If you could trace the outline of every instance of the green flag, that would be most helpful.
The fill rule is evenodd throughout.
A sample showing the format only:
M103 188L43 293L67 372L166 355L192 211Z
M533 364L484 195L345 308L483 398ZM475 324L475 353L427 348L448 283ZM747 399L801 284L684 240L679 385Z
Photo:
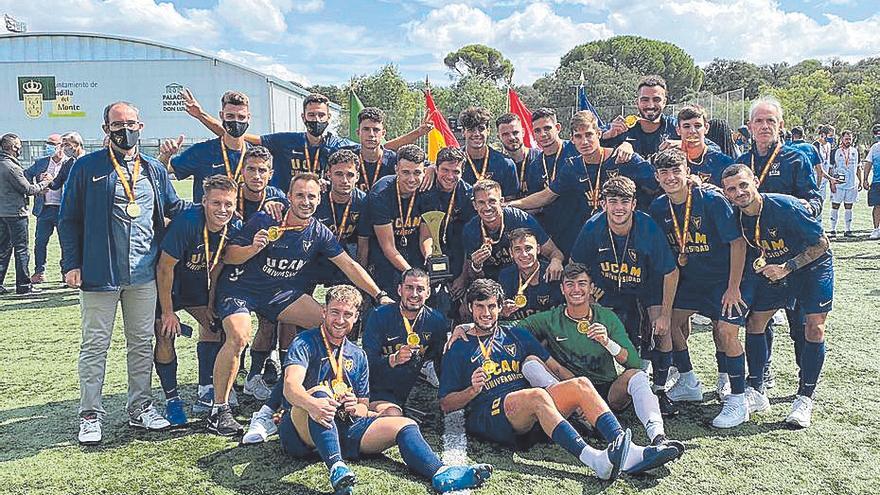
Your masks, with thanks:
M354 91L350 89L349 102L349 137L352 141L359 142L357 134L358 124L358 115L364 106Z

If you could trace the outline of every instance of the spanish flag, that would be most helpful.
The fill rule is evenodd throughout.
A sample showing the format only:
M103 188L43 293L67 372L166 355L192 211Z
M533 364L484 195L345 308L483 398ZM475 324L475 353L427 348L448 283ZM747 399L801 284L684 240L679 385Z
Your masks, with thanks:
M428 133L427 140L428 141L427 150L428 160L433 163L436 159L439 150L448 146L460 146L446 120L443 116L437 109L431 93L430 88L425 90L426 107L434 126L434 128Z

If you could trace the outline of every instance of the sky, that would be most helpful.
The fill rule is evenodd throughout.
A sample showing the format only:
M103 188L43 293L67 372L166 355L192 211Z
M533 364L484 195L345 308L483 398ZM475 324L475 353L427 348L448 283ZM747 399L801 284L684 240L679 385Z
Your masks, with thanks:
M452 75L441 62L446 54L469 43L484 43L501 51L515 66L514 83L527 84L557 68L561 56L578 44L618 35L637 35L676 43L703 65L715 58L743 59L759 64L781 62L795 63L806 58L856 60L876 55L880 18L876 0L377 0L344 1L338 0L37 0L0 0L0 10L28 24L29 32L94 32L146 39L216 55L300 84L345 84L352 76L372 73L389 62L398 65L405 78L414 82L429 77L434 84L446 84Z

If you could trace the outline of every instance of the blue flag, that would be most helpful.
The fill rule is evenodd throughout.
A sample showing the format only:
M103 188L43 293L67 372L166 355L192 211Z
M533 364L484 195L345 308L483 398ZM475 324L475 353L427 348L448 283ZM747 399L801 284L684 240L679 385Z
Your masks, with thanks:
M599 115L596 109L590 102L587 97L585 87L583 84L578 87L578 110L585 110L589 111L596 117L599 128L603 130L606 129L606 125L602 119Z

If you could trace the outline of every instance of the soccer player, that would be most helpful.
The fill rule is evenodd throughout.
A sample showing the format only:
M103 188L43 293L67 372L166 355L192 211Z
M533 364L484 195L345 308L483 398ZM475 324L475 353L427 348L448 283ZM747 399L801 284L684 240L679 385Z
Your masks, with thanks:
M819 126L817 131L818 135L817 139L812 143L821 161L814 169L819 189L819 192L823 205L828 195L828 190L830 185L832 195L836 190L836 185L830 173L833 159L832 146L828 138L832 135L834 131L832 126L824 124Z
M501 317L506 320L520 320L535 313L547 310L558 305L562 302L562 295L557 284L547 282L546 273L549 263L545 260L539 259L539 251L538 242L534 232L526 228L520 228L509 232L510 252L513 263L501 269L498 280L508 298L503 301Z
M526 174L528 166L534 161L541 152L541 150L536 148L526 148L523 142L524 131L523 124L519 117L513 113L505 113L498 117L495 122L497 132L506 156L510 158L515 164L515 169L519 185L519 191L516 197L522 197L528 193L527 187Z
M472 435L510 447L526 448L535 437L545 435L595 471L600 480L614 480L622 471L632 474L638 474L666 463L679 455L676 448L668 446L642 448L631 443L631 431L625 431L587 378L580 377L543 387L557 379L547 370L557 370L559 365L525 328L499 326L498 319L505 295L499 284L493 280L477 279L469 288L465 301L475 324L466 331L471 338L456 340L444 354L439 393L441 408L445 413L465 409L465 430ZM578 410L600 433L609 445L603 452L588 446L566 418Z
M431 480L434 489L443 492L478 487L491 476L492 465L445 466L424 439L416 423L409 418L384 416L368 409L370 393L370 375L365 351L346 338L357 319L362 301L360 292L351 286L339 285L328 288L319 326L298 335L283 358L284 395L291 407L283 413L279 427L280 444L285 454L299 458L311 456L316 451L328 469L330 482L335 494L349 494L357 478L344 461L358 459L363 455L379 454L397 444L404 463L414 472Z
M225 265L217 285L215 310L226 334L226 339L216 359L214 370L214 403L208 422L208 430L219 435L234 436L243 429L232 416L227 400L239 363L238 357L249 340L252 331L250 311L254 311L270 320L308 328L314 326L320 319L321 306L305 290L314 284L304 273L309 264L324 255L337 266L360 288L382 303L392 301L375 284L370 275L345 252L330 230L313 217L320 200L319 178L316 174L302 173L293 178L288 196L290 204L281 222L274 221L271 216L263 212L254 215L227 247L223 260Z
M220 272L222 256L226 242L238 233L242 223L235 217L238 184L224 175L218 174L205 179L202 186L204 193L201 204L187 209L172 220L160 246L161 252L157 265L157 284L160 315L156 325L155 368L166 398L166 418L173 425L184 425L187 421L183 402L177 388L178 359L175 350L175 338L181 334L181 323L175 312L183 309L199 322L199 341L197 345L199 397L205 395L212 386L212 374L216 355L221 345L221 334L211 331L210 293Z
M459 114L459 123L462 127L465 144L464 148L467 164L463 170L463 179L471 185L482 179L491 179L500 184L504 198L515 198L519 193L519 183L516 166L512 160L501 153L488 146L490 114L487 109L480 107L469 107Z
M600 206L599 192L608 178L620 175L629 177L637 184L637 204L645 204L655 197L659 189L650 164L637 155L633 155L627 163L618 163L613 150L600 145L600 132L595 115L587 111L580 111L573 116L571 122L572 142L579 156L570 158L559 170L558 174L547 187L525 198L511 202L511 206L528 210L545 206L562 198L566 210L555 215L544 215L543 223L556 233L563 253L569 253L578 231L569 227L573 224L581 225L591 216L597 212ZM556 224L552 228L548 224Z
M419 267L423 265L425 253L420 234L421 214L427 211L424 195L419 190L425 171L426 156L424 151L416 145L406 145L399 149L395 175L382 178L375 184L368 197L368 205L375 236L370 238L369 257L377 284L386 292L393 292L401 273L414 266Z
M880 239L880 124L875 124L872 128L872 132L875 142L870 148L864 160L863 177L862 186L868 189L868 204L872 209L873 225L874 229L870 235L870 239Z
M263 210L264 205L269 202L276 201L284 204L286 200L286 194L276 187L269 185L273 174L272 157L268 149L258 145L249 147L244 155L243 166L241 173L241 186L238 192L236 214L245 224L256 213Z
M719 427L731 427L748 419L748 409L737 406L745 403L745 357L738 338L739 327L743 325L752 297L753 283L743 283L743 270L747 247L731 206L722 194L713 189L702 188L689 181L690 172L686 153L680 149L672 148L656 154L654 164L659 182L665 193L652 203L649 212L663 233L679 266L680 276L675 298L670 337L673 349L673 362L681 376L666 394L671 401L703 401L701 383L694 374L687 343L690 327L688 323L689 317L699 311L713 321L716 350L715 356L719 372L718 387L719 397L730 402L712 423ZM745 345L750 346L751 337L747 337Z
M418 378L423 364L433 361L435 370L439 371L442 352L450 326L449 322L444 315L426 305L431 292L429 275L419 267L404 271L397 289L400 302L379 307L371 313L364 328L363 347L369 363L370 373L370 409L384 416L402 416L405 403Z
M790 426L805 428L810 426L814 392L825 358L825 321L832 308L834 272L829 242L813 212L798 199L786 195L758 192L759 180L748 166L732 165L723 174L724 195L740 210L741 229L751 249L748 263L759 276L747 328L748 334L761 334L773 314L781 307L789 307L797 299L806 313L805 341L798 360L800 370L798 391L790 413L785 420ZM748 383L757 391L750 399L761 399L760 410L770 406L763 392L763 368L768 354L756 344L754 353L747 352L749 367Z
M561 284L564 303L550 310L531 315L517 324L526 329L547 348L550 354L559 364L558 370L560 379L565 380L580 376L588 378L598 393L614 412L623 410L632 402L634 411L644 427L652 445L671 445L683 453L684 445L680 442L669 440L666 435L657 397L651 390L648 375L640 370L641 361L621 322L614 312L593 302L591 295L592 283L586 265L570 262L565 268ZM619 376L615 363L625 368Z
M465 254L468 258L465 269L470 269L469 278L473 279L479 276L496 280L502 267L512 263L509 235L511 231L520 228L527 228L533 231L540 245L540 254L550 259L546 275L549 280L558 280L562 270L563 255L534 218L522 210L504 205L501 187L496 181L485 179L475 183L473 204L478 216L467 223L462 234L462 240Z
M636 184L627 177L618 176L608 179L603 186L601 193L601 206L603 211L590 218L580 231L571 252L571 261L586 264L596 288L596 301L614 311L622 321L632 342L637 345L643 358L650 357L653 367L654 388L660 402L662 412L668 416L677 414L678 410L665 394L666 381L672 361L672 345L666 337L670 332L673 303L675 297L679 273L661 230L648 214L636 210ZM644 310L646 310L651 325L644 325ZM642 326L651 327L642 335Z
M680 138L677 132L675 118L667 116L663 113L667 102L667 85L665 79L658 75L648 75L641 78L637 86L637 92L636 105L639 113L637 121L629 125L622 116L618 116L612 123L611 128L602 135L603 141L603 146L615 147L626 142L631 144L633 152L649 160L658 152L673 144Z
M183 140L183 135L175 140L166 140L161 144L158 158L179 181L193 176L193 202L199 203L203 195L202 186L205 178L218 174L226 174L231 180L239 181L243 170L244 156L248 146L243 137L248 127L251 116L248 97L240 92L228 91L221 97L221 109L219 113L223 131L220 137L192 145L185 151L176 156L180 151Z
M733 163L733 158L723 153L716 147L711 147L707 144L706 135L708 131L708 119L704 108L696 104L689 104L680 109L677 116L676 129L682 140L680 148L687 154L687 165L691 172L699 176L702 181L720 187L721 175L726 167Z
M385 124L386 116L384 111L375 107L366 107L359 112L357 133L360 144L353 147L352 151L358 154L359 162L357 188L368 193L380 178L394 174L397 161L397 154L393 151L382 146L386 133Z
M853 144L853 132L845 129L841 134L841 146L835 151L834 164L831 174L836 184L836 191L832 193L831 204L832 211L830 215L831 223L831 229L829 233L829 238L835 238L840 206L843 204L845 211L845 226L844 237L853 237L852 226L853 206L857 199L858 193L863 187L861 168L858 149Z

